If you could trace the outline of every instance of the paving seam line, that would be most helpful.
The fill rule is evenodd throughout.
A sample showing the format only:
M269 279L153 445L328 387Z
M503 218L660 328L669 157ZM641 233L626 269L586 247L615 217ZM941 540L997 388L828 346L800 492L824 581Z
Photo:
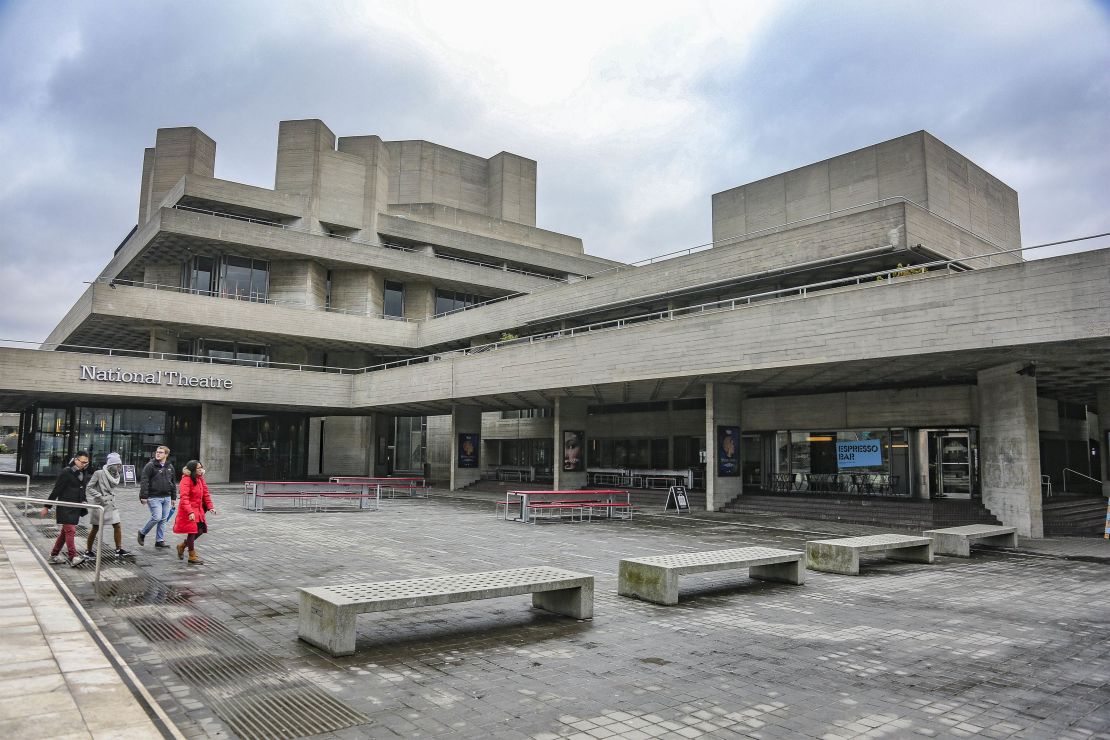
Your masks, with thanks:
M176 740L186 740L185 736L160 706L103 634L67 585L47 563L43 555L33 544L24 530L15 520L6 506L0 505L13 529L17 533L34 556L42 569L46 572L99 648L108 660L164 738L172 738Z

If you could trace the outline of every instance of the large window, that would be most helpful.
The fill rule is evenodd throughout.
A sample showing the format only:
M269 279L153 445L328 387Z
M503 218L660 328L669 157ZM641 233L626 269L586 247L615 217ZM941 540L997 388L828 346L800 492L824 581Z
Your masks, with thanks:
M396 417L396 446L394 467L396 472L410 472L420 475L424 474L426 426L426 417Z
M220 289L220 295L252 300L265 300L267 296L268 284L268 262L241 257L227 256L223 261Z
M232 480L297 480L306 475L307 461L307 420L303 415L274 413L268 414L232 413L230 475Z
M599 439L589 438L587 466L594 468L669 469L669 443L667 438L607 439Z
M391 281L385 281L384 285L383 308L383 314L386 317L399 318L404 318L404 287L403 283Z
M205 256L196 256L184 264L182 287L189 292L206 295L216 295L251 300L266 300L268 293L268 265L266 261L234 256L215 257Z
M197 356L210 358L216 362L231 364L264 364L269 361L268 348L262 345L258 345L231 341L205 339L207 340L197 340Z
M436 299L435 314L440 315L488 301L489 297L473 294L448 290L436 289Z

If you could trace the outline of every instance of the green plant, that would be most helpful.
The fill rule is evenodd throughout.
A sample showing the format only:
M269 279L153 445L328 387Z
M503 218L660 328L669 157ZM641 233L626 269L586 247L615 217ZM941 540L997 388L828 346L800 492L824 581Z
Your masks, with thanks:
M510 332L502 332L501 336L499 341L503 342L518 339L519 337L518 335Z

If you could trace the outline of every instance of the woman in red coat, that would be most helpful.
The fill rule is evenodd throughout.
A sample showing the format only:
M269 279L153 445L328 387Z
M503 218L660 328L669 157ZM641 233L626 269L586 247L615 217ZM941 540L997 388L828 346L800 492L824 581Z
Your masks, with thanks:
M208 531L206 520L206 513L214 513L214 507L204 477L204 467L198 460L191 460L186 464L179 488L178 508L173 529L174 533L187 534L186 540L176 546L179 559L183 559L185 548L189 551L188 564L199 565L204 563L196 554L195 543L197 538Z

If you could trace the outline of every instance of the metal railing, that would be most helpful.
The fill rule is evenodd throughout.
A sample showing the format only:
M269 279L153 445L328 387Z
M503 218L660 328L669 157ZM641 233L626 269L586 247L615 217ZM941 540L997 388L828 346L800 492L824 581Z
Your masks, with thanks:
M24 479L25 492L24 493L25 497L30 497L30 482L31 478L29 475L12 472L0 471L0 476L7 476L16 477Z
M94 590L98 598L100 597L101 544L104 533L103 519L104 515L104 506L86 502L82 503L67 502L55 500L5 495L0 494L0 500L17 501L23 504L34 503L46 506L65 506L98 511L98 532L99 536L96 543L94 581ZM26 510L23 506L20 511L26 515Z
M1091 482L1095 483L1101 487L1102 481L1070 468L1065 467L1062 474L1063 482L1063 493L1068 493L1068 473L1070 472L1073 476L1077 476Z
M308 229L277 222L254 218L223 212L177 204L171 207L176 210L198 213L301 233L338 239L356 244L424 255L435 258L458 262L475 266L563 283L569 282L566 278L514 268L507 265L501 265L472 260L451 255L429 252L424 249L381 241L365 241L341 234L314 232Z

